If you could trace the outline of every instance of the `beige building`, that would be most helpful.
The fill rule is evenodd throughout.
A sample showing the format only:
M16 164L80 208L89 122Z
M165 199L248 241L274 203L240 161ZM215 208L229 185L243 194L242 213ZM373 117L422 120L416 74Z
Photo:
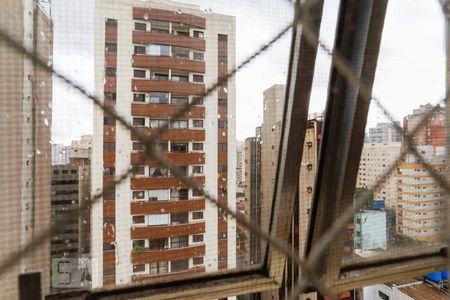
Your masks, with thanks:
M0 41L0 119L0 147L1 151L0 174L1 179L0 186L0 251L3 261L30 243L50 226L51 149L50 141L52 85L52 75L37 67L16 50L12 49L5 42ZM32 0L18 0L16 1L2 1L0 12L0 27L28 50L34 51L47 62L52 55L52 22L42 9ZM50 253L50 243L46 243L32 248L27 255L22 255L0 278L3 299L18 299L18 274L35 271L41 271L42 292L46 295L49 291Z
M399 156L401 151L401 142L395 142L393 143L364 143L364 144L361 156L356 186L362 188L369 188L373 186L389 168L392 163L394 163ZM389 177L374 193L374 199L384 200L386 208L393 208L396 204L395 200L396 194L396 185L394 177L395 175L393 172Z

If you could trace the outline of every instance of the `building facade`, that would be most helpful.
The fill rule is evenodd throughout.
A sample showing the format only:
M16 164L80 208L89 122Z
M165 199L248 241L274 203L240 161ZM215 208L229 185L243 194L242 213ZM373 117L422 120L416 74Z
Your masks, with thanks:
M400 122L390 123L378 123L376 127L372 128L369 128L369 134L366 139L366 142L371 143L385 143L402 142L402 133L397 130L395 126L401 126Z
M379 210L363 210L355 214L354 246L356 253L364 255L364 252L368 251L377 250L387 250L387 225L386 212Z
M202 101L198 98L211 86L235 67L235 17L211 13L205 13L196 6L166 1L100 1L96 2L95 90L97 94L142 132L150 134L168 122L171 115L186 103L197 101L188 114L171 122L168 130L161 138L159 145L162 155L186 174L204 186L205 190L232 209L236 204L235 83L232 77ZM104 194L103 200L93 207L92 218L92 244L93 276L93 288L108 284L121 284L191 272L210 272L236 266L236 222L227 216L212 203L206 200L198 189L189 188L152 160L142 160L143 147L132 134L98 108L94 112L94 132L92 166L92 190L94 194L110 186L115 177L126 172L131 163L136 168L133 175Z
M397 213L396 217L397 221L397 233L417 241L426 242L435 242L442 241L445 230L445 204L447 200L444 190L436 181L433 177L417 159L416 155L408 153L398 166L397 173L395 177L397 186L396 200L397 204L396 209ZM446 167L446 155L445 147L436 147L429 145L417 146L418 150L428 163L439 173L445 172Z
M440 108L425 122L421 129L419 129L413 138L413 143L417 145L422 145L445 146L445 127L444 110ZM424 117L433 109L433 105L429 104L425 104L427 105L422 105L418 108L413 110L413 113L407 116L403 120L403 128L404 132L410 132L416 128L421 122Z
M2 40L0 44L0 103L0 119L2 123L0 127L0 146L1 152L0 175L2 179L0 186L2 192L0 198L0 252L4 259L19 251L48 229L50 222L50 201L51 147L50 143L52 75L38 67L29 59ZM0 13L0 28L30 51L36 53L46 61L52 54L53 43L52 39L53 27L51 20L41 8L33 0L3 1ZM42 291L44 295L49 292L50 244L44 243L31 249L27 255L22 255L0 278L3 299L18 299L18 274L36 271L41 272Z

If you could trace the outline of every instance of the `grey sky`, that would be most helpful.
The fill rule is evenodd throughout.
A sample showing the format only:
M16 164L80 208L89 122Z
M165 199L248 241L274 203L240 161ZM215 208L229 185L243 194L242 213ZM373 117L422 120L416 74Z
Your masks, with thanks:
M376 79L374 92L392 111L399 120L414 108L428 102L436 103L444 93L444 26L441 11L437 1L421 0L391 0L389 4ZM92 0L53 0L52 15L54 19L54 67L92 91L93 83L93 39L94 5ZM185 0L179 1L200 5L201 9L210 9L214 12L236 16L237 40L237 63L240 62L275 34L292 19L292 9L287 0L231 0L227 1ZM241 140L254 134L254 128L262 122L263 105L262 92L274 84L285 83L289 51L290 33L237 75L237 138ZM53 104L54 108L52 134L54 142L67 144L83 134L92 133L92 107L89 101L79 95L66 86L55 82ZM327 54L319 52L318 61L310 107L312 112L322 111L325 103L330 60ZM333 43L337 4L337 0L325 0L324 21L321 30L321 37L329 46ZM375 109L371 109L369 127L385 119Z

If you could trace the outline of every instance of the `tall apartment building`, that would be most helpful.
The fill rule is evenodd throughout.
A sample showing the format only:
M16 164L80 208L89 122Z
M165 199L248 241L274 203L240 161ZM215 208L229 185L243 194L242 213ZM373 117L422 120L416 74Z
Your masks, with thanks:
M61 144L52 144L51 147L51 161L52 165L64 165L69 164L69 150L70 146L68 146Z
M383 143L402 142L402 134L396 129L395 125L400 126L400 122L391 123L387 122L385 123L378 123L376 127L372 128L369 128L369 134L366 139L366 142L371 143Z
M141 162L142 146L132 134L97 108L94 112L94 132L92 166L92 191L97 193L111 184L114 178L126 172L131 163L136 168L133 176L103 195L103 200L92 208L92 257L93 288L108 284L120 284L190 272L209 272L236 266L236 222L228 217L212 203L205 200L199 190L189 188L151 160ZM205 13L196 6L167 1L99 0L96 4L95 91L104 98L105 104L112 106L144 133L150 134L168 121L171 115L186 103L198 98L209 87L235 67L235 17L212 13ZM162 135L159 147L165 158L203 185L208 192L233 209L236 204L236 147L234 118L235 114L235 82L233 77L178 120L171 120L170 128Z
M80 140L72 140L71 145L68 149L69 155L69 165L79 165L81 166L90 165L91 156L92 152L92 135L83 135Z
M389 168L391 164L395 162L401 152L401 148L402 144L399 142L395 142L391 143L364 143L360 161L356 186L360 188L369 188L373 186ZM374 191L374 199L379 200L384 200L386 208L394 208L396 204L396 191L397 189L394 171L383 183L379 188Z
M2 179L0 183L0 252L3 260L20 250L48 228L50 224L50 197L51 151L50 142L52 79L52 74L44 71L2 40L0 44L0 121L0 146L1 152L0 175ZM31 0L21 0L17 1L4 1L0 10L0 28L26 48L47 61L52 54L52 22L43 10ZM18 299L18 273L41 271L42 291L45 295L49 290L50 244L43 244L32 248L28 255L22 255L7 272L0 275L0 283L2 287L2 299Z
M78 258L83 256L89 254L90 240L89 236L90 232L89 228L90 220L89 210L81 211L78 215L71 219L67 219L64 215L64 213L78 209L85 201L89 201L90 197L90 166L64 165L57 165L52 167L52 176L51 215L51 222L57 226L57 230L51 241L51 258ZM60 227L58 222L68 226ZM63 215L61 219L57 218Z
M445 207L447 200L444 190L435 180L429 172L418 161L415 155L408 153L398 166L396 177L397 183L397 205L396 209L397 213L397 233L417 241L430 242L442 241L445 230ZM425 145L417 147L420 152L427 162L438 172L444 172L446 168L446 152L445 147L435 147L431 145Z
M436 111L432 117L428 119L423 127L415 134L413 138L413 142L417 145L426 145L441 146L445 146L445 120L444 111L441 107L440 109ZM403 129L405 132L412 131L420 123L423 118L434 107L430 103L425 105L421 105L418 109L414 109L412 114L406 116L403 120Z

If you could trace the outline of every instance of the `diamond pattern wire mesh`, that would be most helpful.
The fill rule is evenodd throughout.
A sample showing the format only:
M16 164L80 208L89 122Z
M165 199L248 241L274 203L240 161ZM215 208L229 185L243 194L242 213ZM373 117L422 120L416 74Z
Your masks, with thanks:
M428 119L432 117L440 108L445 99L436 104L423 118L414 129L407 133L395 122L393 116L384 104L379 99L372 96L368 88L353 71L351 65L337 52L320 40L317 33L312 31L308 21L307 11L302 10L298 17L290 24L284 27L281 31L228 74L206 90L202 96L187 104L171 116L170 120L175 120L190 110L192 106L203 100L231 77L244 68L272 46L293 28L300 24L306 41L310 45L319 45L332 59L332 64L348 83L359 87L362 95L371 99L383 113L395 126L397 131L401 133L408 145L380 178L369 190L357 198L353 206L347 208L313 247L311 254L306 260L299 258L297 253L292 250L291 246L281 241L264 230L256 223L250 221L223 204L203 190L197 182L186 176L172 165L157 152L156 142L168 127L169 123L157 130L150 136L144 135L111 107L103 104L102 100L90 94L82 87L56 71L48 64L46 59L26 49L0 28L0 39L32 61L40 68L50 72L90 100L104 111L107 115L114 116L119 123L136 136L139 141L144 145L145 153L140 159L140 163L147 159L156 160L160 166L168 169L182 182L193 188L198 188L202 190L206 199L214 204L249 230L255 233L289 258L296 266L300 267L302 274L308 281L301 281L292 292L291 298L296 299L305 289L307 284L313 284L321 294L333 296L329 289L323 285L313 271L314 266L320 259L324 251L344 227L352 220L354 213L369 201L371 192L379 187L388 178L408 152L412 152L443 189L450 195L450 184L446 178L438 173L434 169L419 152L413 142L414 135L425 126ZM50 228L16 253L0 260L0 274L4 274L14 263L17 259L31 251L36 246L48 241L55 231L55 225ZM90 201L83 203L78 209L68 212L61 217L65 218L77 216L79 212L84 210L102 198L104 194L116 185L120 184L133 173L133 168L129 168L125 173L117 177L111 185L105 187L103 191L91 197ZM442 1L443 7L446 1Z

